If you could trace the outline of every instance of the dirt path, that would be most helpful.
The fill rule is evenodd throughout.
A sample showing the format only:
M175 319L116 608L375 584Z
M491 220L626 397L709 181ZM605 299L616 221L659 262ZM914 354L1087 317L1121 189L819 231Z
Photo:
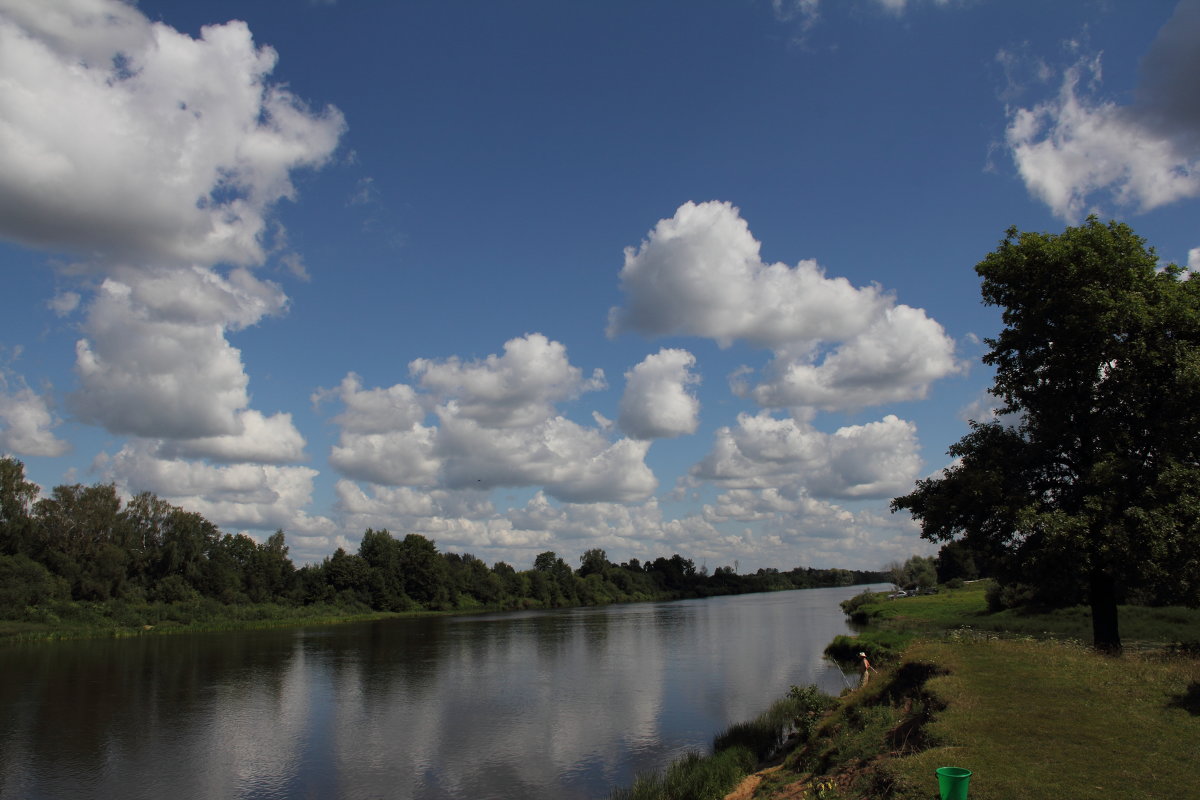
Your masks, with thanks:
M752 800L755 792L765 777L779 770L781 766L777 765L762 770L746 777L724 800ZM770 795L769 800L799 800L806 797L809 786L809 781L803 780L782 787Z
M751 800L755 790L761 782L764 775L779 769L779 767L775 766L747 776L735 789L724 798L724 800Z

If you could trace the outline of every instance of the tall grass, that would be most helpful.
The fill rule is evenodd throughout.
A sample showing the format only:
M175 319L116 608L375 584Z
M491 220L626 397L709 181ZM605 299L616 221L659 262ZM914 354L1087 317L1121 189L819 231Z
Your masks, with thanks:
M757 761L749 749L740 746L730 748L708 756L692 751L670 765L664 773L640 774L630 787L616 790L610 796L612 800L721 800L746 775L755 768Z
M775 755L791 734L807 739L821 713L836 702L813 686L799 687L793 686L787 696L775 702L768 710L752 721L734 724L713 739L713 755L705 755L692 751L670 765L664 773L639 774L630 787L614 790L609 800L720 800L763 761Z

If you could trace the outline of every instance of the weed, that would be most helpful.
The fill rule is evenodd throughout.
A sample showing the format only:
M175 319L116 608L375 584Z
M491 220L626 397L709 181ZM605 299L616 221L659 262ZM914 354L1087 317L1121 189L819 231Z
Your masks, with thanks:
M744 748L735 746L707 757L693 750L675 762L662 774L639 774L630 787L615 790L610 796L611 800L720 800L747 774L755 767L756 761L752 753Z

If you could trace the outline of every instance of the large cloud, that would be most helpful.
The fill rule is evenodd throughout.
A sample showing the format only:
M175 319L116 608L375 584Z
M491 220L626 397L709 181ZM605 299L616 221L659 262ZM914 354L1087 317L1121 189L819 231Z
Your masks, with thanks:
M293 424L291 413L281 412L268 417L253 409L245 409L236 415L239 433L189 439L164 441L158 449L159 456L175 458L201 458L224 463L249 462L269 464L293 463L304 459L305 440Z
M322 164L334 150L345 123L333 107L314 115L287 89L265 82L278 58L270 47L256 47L245 23L206 26L198 40L147 18L127 4L113 0L86 0L53 4L32 0L0 0L0 153L0 235L34 246L80 252L93 259L148 263L254 264L263 261L267 210L280 199L292 197L291 169Z
M1200 112L1195 99L1200 91L1200 0L1183 0L1159 34L1142 63L1141 81L1129 106L1098 99L1080 87L1087 80L1099 84L1100 57L1084 60L1067 69L1057 96L1028 108L1021 107L1011 110L1006 139L1025 185L1060 217L1075 222L1104 196L1120 206L1145 211L1200 193Z
M737 427L721 427L716 433L713 450L690 472L692 480L709 481L729 489L803 488L807 493L820 498L888 498L910 486L920 472L915 425L889 414L877 422L840 428L832 434L821 433L809 423L792 418L779 419L764 413L756 415L739 415Z
M671 219L661 220L639 248L627 248L620 279L629 303L610 312L609 335L632 331L654 336L676 334L712 338L724 347L737 338L775 350L775 357L763 384L746 392L766 407L811 406L828 409L849 408L924 397L930 382L962 368L954 357L954 345L941 326L918 309L898 304L876 285L855 288L844 278L829 278L815 261L802 261L794 267L761 261L760 247L736 208L724 202L685 203Z
M583 426L556 412L556 404L605 385L600 371L585 381L580 370L569 363L564 346L538 333L507 341L503 353L467 363L455 358L439 361L417 359L410 364L410 372L419 382L417 387L401 384L384 389L363 389L356 375L347 376L335 393L346 408L335 420L343 429L338 443L332 450L330 463L345 476L383 486L413 486L485 490L497 487L543 487L550 495L568 502L635 501L646 498L658 484L644 460L649 444L628 439L610 441L601 430ZM426 424L430 409L436 416L436 424Z
M833 503L813 498L802 490L752 489L734 489L722 493L713 504L704 506L703 519L715 527L733 522L754 523L761 531L755 536L748 535L732 550L766 563L787 563L787 559L802 553L802 564L856 565L855 568L876 569L887 561L908 558L915 550L932 554L937 545L915 543L916 525L909 517L882 516L870 510L852 511Z
M760 405L771 408L809 406L830 410L865 407L890 402L923 399L931 382L961 369L954 357L954 345L940 324L926 316L923 311L898 304L879 315L858 335L838 346L819 363L807 356L796 357L786 349L779 352L767 369L764 381L749 393Z
M221 524L328 533L330 521L303 515L315 470L278 465L303 459L304 441L288 413L268 414L249 408L248 379L240 353L226 336L287 310L284 290L248 271L286 243L286 233L269 218L277 202L295 197L290 173L328 161L346 125L334 107L314 112L284 87L267 82L278 58L272 48L257 46L244 22L206 26L197 39L149 19L131 4L116 0L0 1L0 238L76 257L62 277L82 279L77 291L61 291L50 305L63 316L83 311L75 364L80 385L68 402L79 420L132 438L108 464L109 476L130 491L152 490ZM10 403L8 437L23 448L53 455L62 448L47 432L46 409L21 390Z
M628 298L628 306L610 311L609 335L632 331L648 335L686 334L711 338L726 346L738 338L771 348L793 342L842 339L857 333L869 318L883 311L890 302L875 285L856 290L845 278L827 278L815 261L802 261L792 269L783 264L765 264L760 258L760 243L754 239L737 209L727 202L687 203L681 206L671 219L662 219L639 248L627 247L619 281Z
M631 370L625 373L626 387L621 399L618 423L623 431L637 439L667 438L694 433L698 425L699 401L688 387L699 382L699 377L690 371L695 364L695 357L686 350L665 348L648 356Z
M248 325L264 314L281 311L287 300L278 288L239 271L227 280L206 269L196 268L184 270L121 271L122 279L106 278L90 306L84 328L88 336L77 343L77 367L82 389L73 396L73 407L82 420L102 425L111 432L177 439L237 435L244 429L238 413L248 405L247 380L239 353L225 338L226 327Z
M603 388L605 384L603 372L597 369L589 380L583 381L581 370L568 363L565 346L535 332L506 342L502 357L494 354L481 361L465 363L455 357L439 362L419 358L410 364L410 373L419 380L421 386L440 399L454 399L454 415L471 419L490 427L524 426L548 417L555 402L578 396L582 392Z

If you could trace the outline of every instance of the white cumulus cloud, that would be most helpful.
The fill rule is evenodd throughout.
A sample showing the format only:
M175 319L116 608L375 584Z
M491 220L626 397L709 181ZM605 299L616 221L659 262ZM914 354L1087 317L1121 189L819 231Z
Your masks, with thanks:
M919 473L920 463L915 426L892 415L868 424L842 427L830 435L817 430L810 424L791 417L780 419L765 413L755 415L739 414L737 427L722 427L715 433L713 450L689 472L692 479L708 481L729 489L802 489L817 498L880 498L893 496L911 485Z
M423 388L439 399L454 398L455 415L473 419L491 427L521 426L546 418L556 402L576 397L583 392L603 388L605 384L603 372L597 369L591 378L585 381L580 370L569 363L564 345L550 340L542 334L534 333L505 342L503 355L490 355L486 359L463 363L457 356L440 362L423 359L414 360L410 365L410 372Z
M84 330L87 336L77 343L77 371L81 386L71 401L75 412L85 421L102 425L109 431L149 437L181 439L239 435L245 431L240 413L248 406L247 379L238 349L232 347L224 334L229 326L243 327L283 308L287 299L277 287L239 270L226 279L205 268L121 272L122 279L105 279L88 309Z
M699 400L688 388L701 380L690 370L695 364L695 357L686 350L662 348L657 354L651 354L625 374L626 384L620 403L619 427L635 439L667 438L694 433L699 423Z
M889 402L923 399L931 382L962 369L954 354L954 344L939 323L925 315L923 311L898 304L879 315L858 335L838 346L818 363L806 355L797 357L785 350L780 351L766 371L766 378L749 393L761 405L768 408L808 406L830 410L865 407Z
M168 502L198 513L219 526L260 530L282 529L299 534L327 536L335 531L335 524L326 517L309 515L303 509L311 503L316 470L307 467L249 464L211 465L196 461L159 457L154 442L137 440L126 445L107 462L104 477L131 492L150 491Z
M244 22L208 25L195 37L149 19L132 4L114 0L0 0L0 215L0 238L80 258L64 271L64 278L86 278L77 291L61 291L48 304L61 316L83 309L82 334L76 345L77 388L68 401L79 420L134 439L109 463L114 477L133 490L151 489L223 523L319 529L324 523L307 520L297 511L311 491L312 470L277 466L303 458L304 441L288 413L267 414L249 407L248 377L240 354L226 336L287 310L287 297L279 286L248 271L286 242L286 233L270 216L279 201L294 198L293 170L319 167L330 159L346 126L337 108L314 111L284 86L269 82L278 57L271 47L257 45ZM186 458L228 463L220 467Z
M0 11L0 161L0 235L34 246L82 253L93 259L148 263L258 264L265 258L266 213L275 202L295 195L289 172L298 167L319 165L329 159L345 126L341 114L331 107L315 114L284 87L267 83L278 57L271 48L258 46L242 21L204 27L198 39L153 21L120 0L88 0L50 4L36 0L1 0Z
M1066 70L1057 96L1032 106L1011 109L1006 138L1019 172L1028 189L1062 218L1075 222L1104 198L1121 207L1145 211L1185 198L1200 196L1200 115L1195 100L1200 88L1200 50L1195 44L1200 34L1200 0L1183 0L1161 31L1142 62L1141 81L1129 106L1098 98L1089 85L1100 84L1100 56L1083 60Z
M560 500L578 503L602 501L627 502L645 499L656 487L658 482L644 460L650 444L629 439L611 440L604 428L580 425L557 412L557 404L604 386L603 374L597 370L589 380L568 360L564 346L537 333L507 341L503 354L468 362L453 357L442 361L417 359L409 365L418 385L397 384L391 387L368 389L351 373L336 391L319 392L319 397L337 395L346 409L333 420L342 427L338 443L333 449L329 463L343 475L381 486L442 488L454 490L489 490L496 487L539 487Z
M293 463L304 459L305 440L294 424L290 413L283 412L268 416L251 408L238 412L237 420L240 433L180 440L166 440L158 448L159 455L172 458L201 458L224 463L247 462L270 464Z
M628 305L610 310L609 335L630 331L652 336L691 335L712 338L724 347L738 339L773 349L774 358L762 385L743 388L741 374L737 387L766 407L857 408L886 402L922 398L933 381L963 369L954 356L954 344L940 325L921 310L898 304L878 286L853 287L845 278L830 278L815 261L800 261L795 267L762 262L759 244L734 206L726 202L686 203L671 218L660 221L638 248L627 248L620 279Z
M20 377L7 375L5 370L0 369L0 453L30 456L61 456L70 450L70 445L55 435L52 430L59 422L52 410L46 397L35 392Z

